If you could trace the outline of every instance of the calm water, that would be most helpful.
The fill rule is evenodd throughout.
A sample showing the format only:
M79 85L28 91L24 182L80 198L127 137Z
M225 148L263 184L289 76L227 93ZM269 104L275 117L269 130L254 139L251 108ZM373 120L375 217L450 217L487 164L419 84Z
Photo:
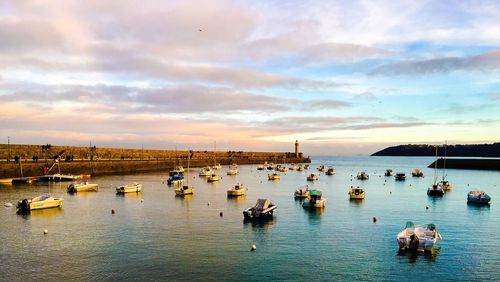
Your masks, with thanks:
M198 177L198 169L192 169L190 184L195 186L195 195L183 199L174 197L174 190L161 183L164 172L146 174L94 177L91 181L100 184L100 192L69 195L64 191L67 184L11 186L0 186L0 280L274 280L416 280L472 280L500 280L498 245L500 241L500 215L498 208L500 172L457 170L447 170L448 178L455 187L444 198L434 200L426 196L426 189L433 180L433 169L426 168L433 158L358 157L342 158L315 158L309 171L290 171L279 181L267 181L267 171L257 171L255 166L240 166L240 176L226 176L227 166L222 170L220 183L211 184ZM445 240L438 242L438 255L417 255L398 254L395 237L407 220L420 224L434 222ZM296 188L306 184L306 176L320 164L333 165L338 173L334 176L320 175L318 182L310 185L323 191L328 203L322 212L307 212L292 196ZM28 216L16 215L14 207L8 208L2 204L48 192L65 199L63 208L33 212ZM254 204L259 197L272 199L279 205L274 220L262 225L243 224L242 210ZM493 199L490 207L480 208L466 205L466 193L472 189L485 190ZM145 184L142 195L117 196L114 189L117 185L135 181ZM226 189L238 181L250 187L245 197L237 200L226 198ZM361 185L368 195L362 203L349 202L347 194L351 185ZM393 177L382 176L386 167L408 175L406 182L395 182ZM368 181L351 180L362 169L371 175ZM411 168L423 168L425 178L411 178ZM256 244L257 252L250 252L251 244ZM48 229L48 235L43 235L43 229ZM111 215L111 209L115 209L117 214ZM372 224L372 216L379 218Z

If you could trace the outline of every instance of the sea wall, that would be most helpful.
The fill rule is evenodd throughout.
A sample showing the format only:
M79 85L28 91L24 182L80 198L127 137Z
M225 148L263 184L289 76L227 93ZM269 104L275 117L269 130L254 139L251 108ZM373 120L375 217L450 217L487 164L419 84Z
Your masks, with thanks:
M446 168L457 169L466 169L487 170L496 170L500 171L500 159L461 159L451 158L453 159L448 158L445 160L441 158L435 161L428 166L430 168L434 168L437 161L437 168L444 168L444 164Z
M42 175L45 163L53 169L47 173L57 173L60 169L60 173L81 174L102 174L129 173L158 170L168 171L178 164L187 167L187 160L189 155L191 168L214 164L214 156L218 164L227 165L232 163L243 164L257 164L267 162L286 163L310 163L310 158L304 158L301 153L297 159L294 153L286 152L254 152L232 151L191 151L124 149L108 148L43 145L20 145L14 144L8 145L2 144L0 148L0 178L8 178L26 176L35 176Z

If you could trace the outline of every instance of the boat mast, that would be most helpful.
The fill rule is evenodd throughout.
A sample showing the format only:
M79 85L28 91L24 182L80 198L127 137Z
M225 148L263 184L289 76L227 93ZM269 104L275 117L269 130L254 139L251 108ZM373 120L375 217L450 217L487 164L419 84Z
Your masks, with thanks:
M446 172L446 157L447 141L445 141L444 150L443 168L443 175L442 179L443 181L445 180Z
M214 169L216 165L216 141L214 141Z
M190 156L191 154L189 149L188 152L188 156L187 169L186 174L187 182L186 184L188 185L185 185L189 187L189 174L190 160Z
M435 164L434 177L434 185L436 185L437 177L437 166L438 158L437 160L438 152L438 147L436 144L435 148L435 152L436 158Z

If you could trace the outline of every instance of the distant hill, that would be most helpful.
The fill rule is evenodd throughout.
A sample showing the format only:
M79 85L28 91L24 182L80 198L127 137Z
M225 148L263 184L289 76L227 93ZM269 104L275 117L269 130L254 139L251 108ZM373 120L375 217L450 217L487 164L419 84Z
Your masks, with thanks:
M460 145L447 145L446 150L446 155L452 157L500 157L500 143L494 143L492 144L482 144ZM392 146L372 154L372 156L435 156L435 145L414 145L410 144L408 145L404 145ZM444 156L444 147L440 146L438 150L438 156Z

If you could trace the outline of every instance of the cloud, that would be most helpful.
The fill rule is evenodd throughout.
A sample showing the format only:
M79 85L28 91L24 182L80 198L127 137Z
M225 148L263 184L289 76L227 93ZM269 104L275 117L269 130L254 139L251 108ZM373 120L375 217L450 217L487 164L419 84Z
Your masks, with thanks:
M438 73L447 73L455 71L476 71L487 72L500 70L500 50L496 50L479 55L466 57L454 57L438 58L423 60L406 61L383 65L376 68L369 73L371 75L424 75Z
M1 18L0 16L0 51L5 52L16 52L30 50L41 50L50 51L54 48L59 48L63 47L64 39L62 35L49 23L45 21L35 20L16 20Z

